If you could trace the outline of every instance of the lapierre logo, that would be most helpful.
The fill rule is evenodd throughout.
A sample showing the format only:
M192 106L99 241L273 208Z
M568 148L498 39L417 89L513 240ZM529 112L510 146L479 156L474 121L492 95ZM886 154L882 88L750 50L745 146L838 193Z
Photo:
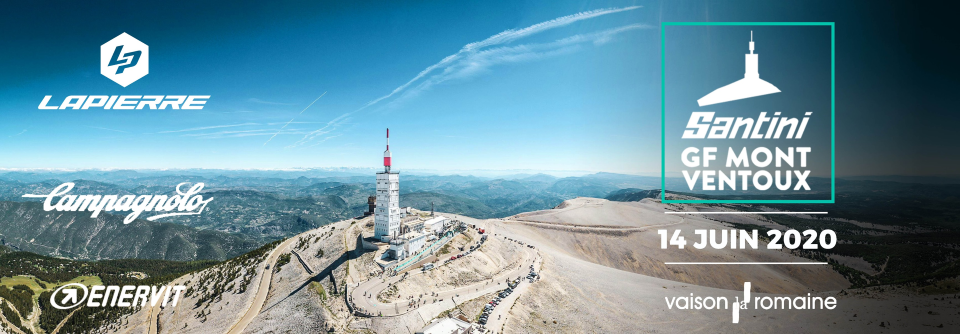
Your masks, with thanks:
M101 74L124 87L125 87L145 76L149 73L149 47L145 44L125 32L105 43L101 47Z
M91 211L91 218L97 218L102 211L116 211L120 212L133 211L124 218L124 224L129 224L138 218L141 213L152 211L161 212L178 211L180 212L164 213L145 218L149 221L172 216L199 215L213 198L205 199L199 194L204 187L204 183L197 183L184 192L181 187L187 184L186 182L178 184L176 188L177 195L170 196L162 195L126 195L122 196L116 195L67 195L76 185L69 182L56 187L50 194L44 195L24 194L23 198L45 198L43 207L45 211L64 211L68 212ZM61 197L54 205L54 198Z
M210 95L158 95L69 95L58 105L48 105L53 96L45 95L37 108L41 110L76 109L85 109L96 108L122 110L143 109L177 109L202 110ZM100 70L102 75L122 86L126 87L145 76L149 73L149 46L127 33L123 33L100 46Z
M48 104L52 97L50 94L43 98L38 108L42 110L71 109L80 109L84 110L92 108L97 108L123 110L142 109L146 108L151 109L193 109L197 110L202 109L210 95L171 95L167 96L161 95L114 95L110 96L104 95L73 95L67 96L59 106L55 105L49 106Z
M145 306L149 300L150 306L156 306L159 301L162 307L166 307L168 302L175 307L179 301L181 293L187 288L181 285L169 286L139 286L129 285L121 286L111 285L107 286L99 285L92 286L88 289L85 285L78 283L71 283L62 286L55 290L50 297L50 303L53 307L61 310L74 308L83 304L88 307L122 307Z

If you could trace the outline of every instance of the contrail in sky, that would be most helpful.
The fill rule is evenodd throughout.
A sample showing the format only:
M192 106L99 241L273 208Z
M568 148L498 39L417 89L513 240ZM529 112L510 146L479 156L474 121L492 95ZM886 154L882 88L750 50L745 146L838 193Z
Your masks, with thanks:
M21 135L29 130L27 129L25 129L20 132L14 135L8 136L9 137L15 137Z
M295 117L289 121L263 144L264 147L267 143L268 143L285 128L292 122L294 121ZM326 91L322 94L298 114L299 115L301 114L321 98L326 94Z
M540 23L521 29L509 29L487 38L481 41L469 43L463 47L456 53L446 57L439 62L426 68L406 83L398 87L389 93L373 100L362 106L358 111L362 110L383 100L389 98L406 89L414 83L435 70L443 67L463 57L468 54L475 53L484 48L504 44L535 34L552 29L569 25L575 22L609 14L632 10L640 8L642 6L631 6L622 8L610 8L587 11L561 17Z
M173 133L186 132L206 130L212 129L223 128L234 127L254 125L258 125L260 123L244 123L242 124L221 125L213 126L209 126L192 128L179 130L161 131L156 133L164 134L167 133Z
M306 135L289 147L295 147L306 143L333 130L342 123L347 121L350 115L363 110L380 102L410 90L409 88L417 83L435 71L440 71L439 77L444 78L449 77L449 71L469 58L475 57L489 48L504 45L529 36L553 29L567 26L576 22L615 13L629 11L641 8L641 6L631 6L619 8L609 8L586 11L549 20L520 29L509 29L479 41L466 44L457 52L444 58L437 63L429 66L408 81L387 94L372 100L355 110L341 115L333 120L325 126ZM632 25L611 30L608 36L627 29L641 28L641 25ZM420 84L421 91L424 87L437 83L428 79L427 82ZM568 49L554 51L553 53L560 53ZM603 43L601 38L597 43ZM551 53L545 53L541 55L548 55Z

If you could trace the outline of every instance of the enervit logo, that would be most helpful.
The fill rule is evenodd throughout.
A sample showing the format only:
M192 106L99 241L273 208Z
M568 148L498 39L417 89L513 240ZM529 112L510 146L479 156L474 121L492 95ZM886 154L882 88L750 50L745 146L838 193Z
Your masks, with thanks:
M100 62L101 66L101 74L124 87L126 87L149 73L149 47L140 41L126 33L123 33L102 45L101 50Z
M62 286L56 290L54 292L51 296L51 305L58 309L67 309L79 306L86 297L87 297L88 293L87 287L79 283L71 283ZM63 297L58 304L57 300L57 295L62 293ZM83 291L82 297L79 297L78 291ZM63 290L68 287L70 289Z
M92 286L88 289L85 285L78 283L70 283L60 287L53 292L50 298L50 305L58 309L70 309L84 304L88 307L118 307L145 306L149 300L150 306L155 306L159 301L164 308L169 302L175 307L179 301L180 295L187 288L181 285L169 286L139 286L129 285L121 286L111 285L107 286L99 285Z

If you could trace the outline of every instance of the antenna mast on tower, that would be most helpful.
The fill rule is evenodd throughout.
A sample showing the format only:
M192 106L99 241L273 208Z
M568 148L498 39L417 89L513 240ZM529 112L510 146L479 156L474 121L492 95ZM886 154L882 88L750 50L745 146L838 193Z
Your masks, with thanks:
M389 149L389 128L387 128L386 133L386 149L384 153L384 163L385 171L386 173L390 173L391 163L391 153Z

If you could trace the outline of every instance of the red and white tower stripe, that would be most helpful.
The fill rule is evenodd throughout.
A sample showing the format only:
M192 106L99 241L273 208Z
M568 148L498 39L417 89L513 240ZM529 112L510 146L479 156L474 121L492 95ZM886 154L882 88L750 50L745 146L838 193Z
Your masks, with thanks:
M390 172L391 162L391 153L389 149L389 128L387 128L386 136L386 150L384 153L384 163L385 171L389 173Z

